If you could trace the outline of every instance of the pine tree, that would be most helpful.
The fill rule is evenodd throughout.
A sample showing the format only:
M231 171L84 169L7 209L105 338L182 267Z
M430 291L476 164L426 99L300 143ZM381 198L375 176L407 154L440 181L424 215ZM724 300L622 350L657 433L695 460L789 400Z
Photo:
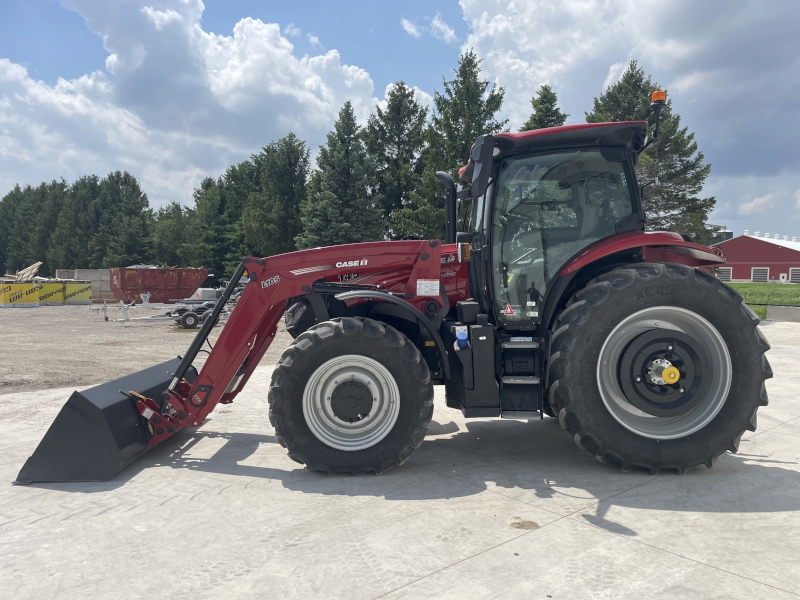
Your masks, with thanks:
M471 148L478 136L503 130L509 121L497 119L504 97L504 89L481 79L480 61L474 51L470 50L461 55L453 80L443 80L443 93L435 92L433 117L425 135L427 144L423 154L424 170L420 188L412 197L412 205L397 212L394 221L395 233L401 235L414 235L424 238L444 238L445 223L444 192L442 185L435 177L435 171L448 171L457 179L458 169L468 161Z
M89 253L88 249L89 243L94 235L96 223L99 217L92 208L99 194L99 179L95 174L81 177L70 185L65 197L64 205L60 213L54 230L51 236L47 254L49 263L56 269L65 269L84 268L88 267Z
M539 89L538 93L531 100L531 104L533 112L527 121L520 129L521 132L537 129L560 126L564 124L569 115L561 112L557 104L558 100L557 95L548 85L542 85Z
M392 220L394 213L411 204L412 193L419 187L423 166L421 153L425 145L424 135L427 123L427 109L415 100L413 90L402 81L398 81L389 92L386 109L376 106L376 112L370 116L364 135L367 150L375 165L375 196L380 199L387 236L392 236Z
M313 173L308 189L308 197L300 212L304 231L295 238L298 248L306 248L378 240L383 234L380 210L371 197L374 168L366 152L359 127L356 122L352 106L348 100L343 106L334 125L334 130L327 134L327 144L321 147L317 162L318 170Z
M306 187L309 170L309 149L293 132L283 138L266 146L259 155L253 157L253 163L258 165L260 176L260 190L250 193L245 202L240 221L240 226L243 233L244 254L253 254L259 256L269 256L296 250L295 238L302 232L300 210L306 198Z
M100 196L104 203L112 208L104 230L108 230L108 241L105 254L102 258L102 266L107 268L149 263L152 257L151 238L154 219L147 196L142 190L136 178L128 172L115 171L111 173L100 182Z
M715 197L699 198L703 185L711 170L711 165L704 162L704 154L700 152L694 134L689 132L687 127L681 127L680 116L672 110L672 103L669 99L661 113L661 140L640 155L636 169L640 184L659 178L659 184L644 187L643 203L650 230L675 231L687 234L700 243L708 243L713 233L705 227L706 221L716 202ZM648 120L652 131L654 124L654 116L648 112L651 91L660 88L633 59L619 81L594 100L593 111L586 113L586 122L599 122Z
M189 241L187 237L190 210L178 203L173 201L159 209L156 214L152 240L154 260L157 264L178 267L190 266L186 259L186 246Z
M19 185L15 185L0 201L0 275L12 271L13 259L13 248L15 233L15 228L16 214L19 206L23 200L23 192Z
M189 266L208 268L216 279L223 278L227 274L226 265L228 234L227 220L225 214L220 182L210 177L206 177L200 182L200 187L194 190L193 196L195 203L194 208L187 211L187 230L190 243L186 250L185 259Z

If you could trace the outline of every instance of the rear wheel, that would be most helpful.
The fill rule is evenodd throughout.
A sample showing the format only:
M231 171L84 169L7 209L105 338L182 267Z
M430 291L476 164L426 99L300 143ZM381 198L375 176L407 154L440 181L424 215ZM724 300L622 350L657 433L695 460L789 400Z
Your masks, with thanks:
M764 354L770 347L757 327L759 319L743 302L740 295L710 275L682 265L641 263L601 275L576 294L558 319L551 341L549 402L561 424L579 445L603 463L618 465L624 470L638 467L652 472L671 468L679 472L701 463L709 466L725 450L736 452L744 430L755 430L757 409L768 402L764 383L772 374Z
M419 351L406 337L390 326L368 319L343 318L319 324L300 335L283 354L274 372L269 394L270 420L276 431L276 438L288 451L291 458L313 470L325 471L329 474L371 472L379 474L405 461L422 442L433 413L433 391L429 370Z

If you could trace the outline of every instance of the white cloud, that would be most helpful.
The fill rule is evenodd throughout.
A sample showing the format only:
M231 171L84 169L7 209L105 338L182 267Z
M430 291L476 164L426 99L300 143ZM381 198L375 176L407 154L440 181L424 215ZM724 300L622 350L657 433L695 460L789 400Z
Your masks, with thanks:
M766 3L755 0L728 0L722 12L712 3L683 0L655 4L636 0L585 0L490 2L483 0L459 0L469 32L461 50L474 48L481 59L485 77L505 87L504 113L514 130L529 117L531 96L546 82L558 93L560 108L570 115L568 123L584 122L584 112L592 109L592 99L617 80L623 68L635 57L656 82L668 89L674 107L713 167L706 188L752 175L767 185L767 190L775 193L775 209L757 220L779 219L779 211L792 206L789 181L799 179L800 168L795 157L800 156L800 116L794 96L785 90L800 88L800 72L797 68L800 45L795 23L800 22L800 4L795 0L776 0ZM743 198L734 184L718 186L727 196L717 195L718 201L737 204L765 194L765 189Z
M471 32L462 47L473 48L484 60L483 69L506 88L506 111L514 126L519 126L529 115L529 99L542 83L554 86L573 121L583 121L583 112L591 108L591 99L616 80L633 57L663 86L668 87L678 112L710 132L701 146L707 153L711 144L723 151L731 151L730 140L740 144L755 132L733 126L773 117L773 109L800 124L793 101L782 91L790 80L799 85L794 57L800 55L800 39L789 24L800 19L800 4L792 0L778 0L768 5L751 0L731 0L722 13L706 3L685 0L656 4L627 0L562 0L558 3L520 0L510 3L488 3L482 0L459 0ZM737 101L720 102L722 91L726 97ZM800 155L800 142L790 140ZM765 153L771 161L776 154L775 150ZM752 108L764 106L763 115ZM757 153L741 152L751 158Z
M431 31L435 38L448 44L455 44L458 40L457 36L454 30L442 19L441 15L437 13L437 15L431 20Z
M205 32L199 24L204 5L198 0L160 0L154 10L147 2L108 3L102 0L65 0L66 5L84 17L90 30L100 36L109 55L106 65L110 74L95 72L70 81L61 79L53 86L32 79L23 66L0 58L0 197L16 183L34 183L64 176L68 181L92 172L102 176L112 170L127 169L139 179L154 205L175 199L191 205L191 191L204 175L218 175L231 164L245 159L262 146L292 130L313 149L323 141L344 101L352 100L357 116L363 123L374 105L373 83L368 73L359 67L343 64L336 49L313 56L296 57L292 43L281 35L279 26L247 18L238 22L229 36Z
M800 210L800 189L798 189L794 194L795 201L795 205L798 210Z
M298 27L293 24L294 23L289 23L284 29L284 35L288 37L298 37L302 34L302 30Z
M749 202L740 203L738 209L739 214L744 216L759 213L765 213L774 205L774 194L770 193L756 198Z
M606 89L619 81L622 75L623 75L628 64L628 62L616 62L609 67L608 74L603 84L603 89Z
M406 32L413 37L417 39L421 38L421 31L419 27L414 23L402 17L401 21L401 25Z
M322 48L322 45L319 38L316 36L309 33L310 34L307 34L308 41L310 42L312 46L316 46Z
M179 22L183 21L183 16L175 10L169 9L163 11L154 9L153 7L147 6L141 8L141 12L148 17L155 26L157 30L161 30L167 25L172 22Z

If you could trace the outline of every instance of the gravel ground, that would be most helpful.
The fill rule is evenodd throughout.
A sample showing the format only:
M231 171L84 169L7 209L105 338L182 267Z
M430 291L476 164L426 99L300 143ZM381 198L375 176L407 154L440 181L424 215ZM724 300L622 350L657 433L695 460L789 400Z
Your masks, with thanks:
M153 323L130 322L112 322L116 318L122 319L122 311L115 307L108 310L109 322L104 321L101 313L90 311L88 306L59 306L25 309L0 309L0 394L64 387L86 387L120 377L170 359L185 352L197 330L185 330L173 325L172 321ZM274 365L292 339L279 325L279 332L262 360L262 365ZM139 308L128 312L131 318L164 312ZM215 342L223 328L217 326L210 336L211 344ZM206 354L201 353L195 362L198 367L205 361Z

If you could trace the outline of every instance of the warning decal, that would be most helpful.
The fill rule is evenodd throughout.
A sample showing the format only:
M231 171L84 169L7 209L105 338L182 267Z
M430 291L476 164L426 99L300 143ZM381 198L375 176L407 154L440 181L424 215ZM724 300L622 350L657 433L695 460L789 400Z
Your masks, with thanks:
M417 296L439 296L439 279L418 279L416 283L416 292Z
M520 309L515 309L509 304L511 303L507 303L506 307L502 312L501 310L501 314L508 315L520 314Z

